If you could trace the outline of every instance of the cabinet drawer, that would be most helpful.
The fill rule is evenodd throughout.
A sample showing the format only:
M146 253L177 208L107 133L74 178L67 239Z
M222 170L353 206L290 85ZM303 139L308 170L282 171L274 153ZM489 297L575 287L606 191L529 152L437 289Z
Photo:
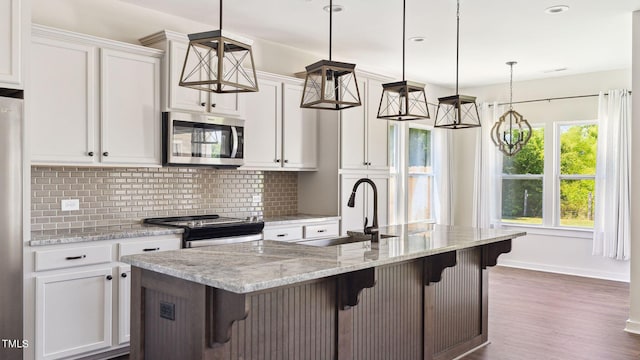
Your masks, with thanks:
M181 239L171 237L173 238L163 238L155 240L137 241L119 243L118 247L119 251L119 258L126 255L130 255L149 252L153 252L179 249L181 244Z
M35 251L35 271L39 271L88 265L111 262L112 260L111 245L104 245L100 246L91 246L70 248L57 250L39 251Z
M263 239L266 240L289 241L297 241L303 239L303 233L302 226L298 226L294 227L285 227L269 229L263 229Z
M337 237L339 234L339 226L337 222L332 222L334 223L329 223L309 225L304 226L304 238L307 239L319 238L328 237Z

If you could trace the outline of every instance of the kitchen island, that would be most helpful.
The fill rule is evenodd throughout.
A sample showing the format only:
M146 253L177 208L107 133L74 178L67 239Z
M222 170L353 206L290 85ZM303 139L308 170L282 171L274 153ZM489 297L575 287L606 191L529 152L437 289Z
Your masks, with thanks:
M499 254L510 251L512 239L525 233L500 230L440 226L427 223L382 227L380 243L361 241L329 246L312 246L302 243L289 243L267 240L129 256L121 260L132 264L131 359L451 359L487 342L487 323L488 301L486 267L495 265Z

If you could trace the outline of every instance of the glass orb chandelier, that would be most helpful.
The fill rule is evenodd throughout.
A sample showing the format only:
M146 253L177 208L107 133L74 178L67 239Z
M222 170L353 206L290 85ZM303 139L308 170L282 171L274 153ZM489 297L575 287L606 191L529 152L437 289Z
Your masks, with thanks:
M510 66L510 93L509 110L504 113L493 126L491 132L491 139L501 152L508 156L512 156L518 153L527 143L531 137L532 133L532 128L526 119L520 114L513 109L513 66L518 62L512 61L505 63Z
M439 127L452 129L456 129L476 127L480 127L479 113L475 102L476 97L464 95L460 95L458 91L459 64L460 12L460 1L457 1L457 29L456 52L456 94L452 96L442 97L437 100L439 100L434 127Z
M378 111L377 118L400 121L404 121L424 119L430 118L424 87L426 86L420 83L407 81L405 79L405 55L406 33L406 0L403 0L403 21L402 42L403 46L402 55L402 81L383 84L383 91Z
M258 85L251 45L252 41L223 32L222 28L223 10L223 0L219 0L219 22L220 26L219 30L190 34L188 36L190 40L181 75L179 85L203 91L221 93L258 92ZM243 63L247 63L247 68L243 67Z
M302 98L300 107L329 110L340 110L362 105L355 72L355 64L332 61L332 33L333 1L330 0L329 11L329 60L321 60L306 67L306 74Z

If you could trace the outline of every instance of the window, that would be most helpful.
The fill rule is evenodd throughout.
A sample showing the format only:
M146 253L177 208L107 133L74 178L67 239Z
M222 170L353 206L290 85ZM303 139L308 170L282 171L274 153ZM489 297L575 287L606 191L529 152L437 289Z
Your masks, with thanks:
M530 224L543 224L544 152L544 128L534 128L530 140L522 150L512 157L504 156L502 170L502 221L506 222Z
M596 151L598 127L594 121L585 122L557 123L551 133L542 127L535 127L529 142L519 153L512 157L503 156L502 171L502 222L521 224L570 227L593 227ZM545 138L547 142L555 146L545 146Z
M434 179L435 175L433 153L433 134L431 128L413 123L396 123L390 126L390 161L391 165L389 211L391 223L398 223L422 221L434 221Z
M560 169L558 178L559 186L559 224L563 226L570 226L593 227L594 222L593 217L594 212L596 152L598 128L596 124L583 124L579 125L559 125L559 138L560 152L559 157Z
M408 139L407 196L407 215L409 222L415 221L428 220L433 218L432 210L433 188L433 179L434 177L432 163L432 134L430 130L410 127Z

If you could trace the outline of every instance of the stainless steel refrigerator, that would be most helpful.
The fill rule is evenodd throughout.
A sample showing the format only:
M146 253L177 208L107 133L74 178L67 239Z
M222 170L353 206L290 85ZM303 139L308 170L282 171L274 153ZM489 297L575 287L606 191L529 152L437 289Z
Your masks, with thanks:
M22 164L23 160L22 152L23 110L22 90L0 89L0 359L22 359L23 331L23 247L22 224L23 214L22 199Z

